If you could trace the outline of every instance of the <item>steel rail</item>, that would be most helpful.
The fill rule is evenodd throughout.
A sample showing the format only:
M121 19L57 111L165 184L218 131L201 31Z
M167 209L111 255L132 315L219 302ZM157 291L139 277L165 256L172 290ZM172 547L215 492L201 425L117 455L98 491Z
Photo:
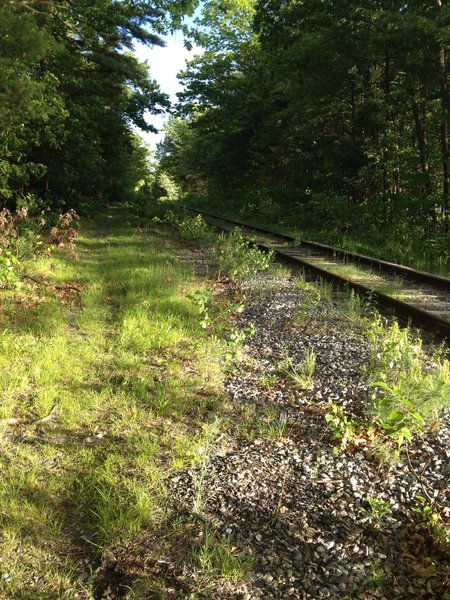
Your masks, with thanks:
M288 248L272 246L260 241L252 241L256 246L265 251L273 251L282 259L301 266L324 280L329 281L335 285L344 286L361 294L370 296L371 300L379 307L393 311L395 315L409 322L432 331L440 337L450 341L450 322L423 309L351 280L310 263L301 257L299 247ZM431 283L439 288L450 289L450 279L379 260L338 249L322 244L305 240L300 243L311 246L327 254L354 259L364 258L367 264L374 265L381 270L392 271L423 282ZM270 235L291 242L297 241L293 237L275 232L234 219L230 219L215 215L196 209L188 208L192 211L212 219L233 225L237 225L254 231Z
M419 281L433 284L443 289L450 291L450 278L419 270L380 259L334 247L325 244L310 240L303 239L299 240L289 235L276 232L238 220L209 213L196 209L188 207L184 207L191 211L216 219L226 221L244 227L283 239L287 242L294 242L299 241L301 246L306 246L318 249L331 255L342 258L348 258L388 272L392 272Z

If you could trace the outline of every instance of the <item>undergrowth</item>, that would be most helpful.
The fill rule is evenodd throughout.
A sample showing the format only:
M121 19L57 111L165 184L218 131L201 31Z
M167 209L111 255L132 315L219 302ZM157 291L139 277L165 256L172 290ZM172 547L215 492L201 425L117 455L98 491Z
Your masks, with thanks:
M372 411L380 426L397 439L400 446L404 439L410 440L413 434L435 427L442 411L449 407L450 391L450 361L444 357L442 349L438 349L430 357L425 351L420 337L414 334L407 328L402 329L396 322L389 324L379 315L370 322L367 332L369 337L371 352L367 373L372 390Z

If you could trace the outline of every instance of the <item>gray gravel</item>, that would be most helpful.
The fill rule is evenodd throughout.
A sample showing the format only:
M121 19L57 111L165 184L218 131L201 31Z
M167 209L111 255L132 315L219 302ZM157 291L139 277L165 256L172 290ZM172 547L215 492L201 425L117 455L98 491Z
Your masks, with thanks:
M361 374L368 355L367 343L360 333L338 317L330 304L323 303L311 309L307 324L300 326L291 326L305 294L288 278L282 280L263 277L246 284L240 291L249 296L244 312L236 318L236 325L243 330L253 325L257 333L246 341L246 357L226 381L227 395L237 408L246 403L263 411L271 406L288 425L281 439L240 439L227 453L211 458L204 487L215 492L205 505L204 516L223 534L227 535L255 560L246 585L235 591L235 597L272 599L295 598L384 598L389 599L444 598L449 563L419 524L412 511L417 495L438 498L440 506L449 506L450 454L449 418L445 417L439 430L410 444L409 459L393 465L383 465L374 459L371 445L363 439L342 451L336 447L324 418L324 407L331 399L350 415L365 419L369 392ZM294 363L301 361L309 347L318 355L312 391L299 391L283 378L268 389L260 385L261 377L276 373L280 358L287 353ZM184 473L173 478L174 492L189 507L193 496L192 473Z

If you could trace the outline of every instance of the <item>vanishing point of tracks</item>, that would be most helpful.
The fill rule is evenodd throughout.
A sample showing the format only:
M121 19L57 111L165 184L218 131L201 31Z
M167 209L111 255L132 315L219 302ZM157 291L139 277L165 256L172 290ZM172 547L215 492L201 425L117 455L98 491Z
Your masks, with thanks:
M367 295L378 307L392 312L400 318L431 331L440 337L450 341L450 279L381 260L335 248L319 243L307 240L298 241L291 237L235 220L227 219L194 209L188 209L201 214L210 224L223 229L228 229L238 226L245 233L252 234L254 243L264 250L272 250L280 258L300 266L326 281L355 290L358 294Z

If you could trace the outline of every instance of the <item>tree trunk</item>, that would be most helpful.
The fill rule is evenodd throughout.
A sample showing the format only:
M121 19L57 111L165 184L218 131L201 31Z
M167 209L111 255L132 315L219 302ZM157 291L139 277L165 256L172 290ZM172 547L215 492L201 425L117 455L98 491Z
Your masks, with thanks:
M442 118L440 126L440 133L443 173L443 201L442 205L446 227L448 227L448 223L450 211L450 165L449 142L449 110L448 106L449 100L449 89L448 82L446 52L445 47L441 44L439 50L440 84L440 90ZM438 8L442 10L442 0L437 0Z
M418 147L420 160L420 164L423 177L423 184L422 189L423 193L428 194L432 193L432 188L428 157L428 140L424 122L424 118L422 118L419 104L415 94L415 90L411 81L410 86L412 105L412 109L415 125L416 136Z

